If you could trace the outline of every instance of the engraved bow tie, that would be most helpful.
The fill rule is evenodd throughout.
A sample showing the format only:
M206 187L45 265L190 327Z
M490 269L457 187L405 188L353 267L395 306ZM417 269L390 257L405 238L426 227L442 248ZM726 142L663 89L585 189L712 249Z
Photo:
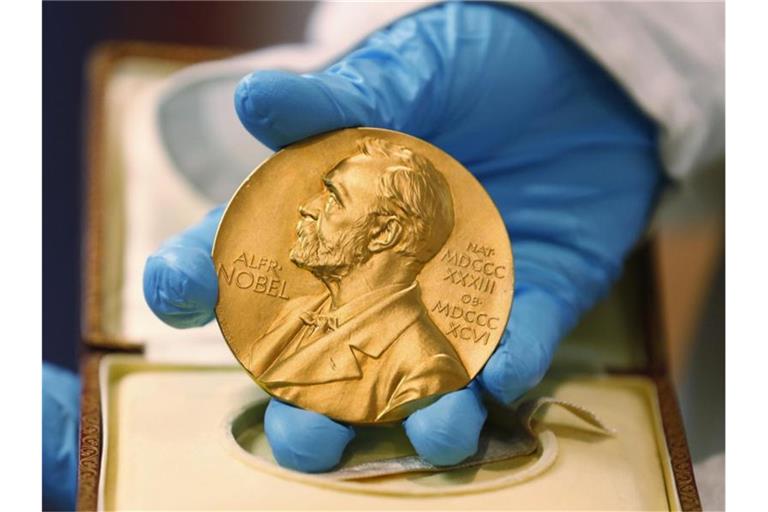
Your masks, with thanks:
M312 325L317 328L329 330L334 330L338 328L338 319L333 316L321 314L318 314L312 311L306 311L300 315L301 320L307 325Z

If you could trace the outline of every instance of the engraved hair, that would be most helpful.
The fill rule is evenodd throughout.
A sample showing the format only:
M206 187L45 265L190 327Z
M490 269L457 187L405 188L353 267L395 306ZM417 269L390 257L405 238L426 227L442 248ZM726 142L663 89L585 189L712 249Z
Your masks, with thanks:
M399 219L402 227L402 236L394 251L411 257L424 264L436 255L449 237L454 225L454 215L452 198L449 186L445 178L434 166L430 160L405 147L377 138L367 137L357 142L360 153L373 158L381 158L389 161L378 185L379 202L372 215L394 215Z

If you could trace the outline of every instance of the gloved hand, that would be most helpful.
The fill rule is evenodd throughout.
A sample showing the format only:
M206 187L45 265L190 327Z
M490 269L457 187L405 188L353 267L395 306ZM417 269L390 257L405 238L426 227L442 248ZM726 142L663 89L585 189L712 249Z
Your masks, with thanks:
M43 363L42 383L43 405L42 415L43 419L42 437L43 506L43 510L74 510L76 497L80 382L76 375L69 371L47 363Z
M326 71L304 75L260 70L243 79L235 94L235 106L242 122L255 137L274 149L325 131L359 125L395 129L423 138L453 155L481 180L500 210L512 239L516 270L514 305L504 338L472 386L445 396L406 419L405 430L418 454L437 465L456 463L474 453L486 413L480 398L481 390L508 404L542 379L560 339L608 289L619 273L626 254L644 229L662 178L655 142L655 128L604 71L564 38L526 14L505 5L448 3L417 12L376 33ZM199 225L172 239L147 261L144 290L148 304L163 320L179 328L201 325L212 319L218 281L209 256L212 238L222 210L215 210ZM325 417L272 400L265 418L267 435L279 464L304 471L321 471L335 466L354 431Z

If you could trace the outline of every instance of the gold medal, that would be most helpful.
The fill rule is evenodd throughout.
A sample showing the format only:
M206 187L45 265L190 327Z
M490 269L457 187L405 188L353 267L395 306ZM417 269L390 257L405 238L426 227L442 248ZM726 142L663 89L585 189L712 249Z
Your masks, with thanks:
M505 226L493 202L476 179L456 160L427 142L399 132L368 128L356 128L327 133L293 144L264 161L242 184L224 212L214 243L213 258L220 285L216 316L229 348L258 384L276 398L348 423L365 424L397 421L447 392L465 387L483 367L502 337L511 307L514 277L512 253Z

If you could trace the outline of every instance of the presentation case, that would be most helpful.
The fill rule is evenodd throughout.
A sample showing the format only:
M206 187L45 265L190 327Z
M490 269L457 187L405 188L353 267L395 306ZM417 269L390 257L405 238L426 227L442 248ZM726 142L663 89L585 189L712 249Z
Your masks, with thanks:
M650 239L636 249L611 294L589 313L561 345L548 376L529 396L556 396L590 409L617 432L613 437L600 434L555 408L539 417L539 430L553 436L556 449L514 461L434 475L411 475L341 483L316 475L305 475L280 468L273 461L262 433L255 431L246 451L232 426L240 412L267 399L230 354L214 322L203 328L177 332L155 318L144 303L141 278L145 259L163 240L199 220L215 204L176 170L160 141L156 109L169 75L193 63L227 57L232 50L122 42L103 45L92 56L89 67L86 241L84 255L83 381L78 478L78 508L82 510L201 509L568 509L697 510L701 509L680 414L667 371ZM409 452L403 433L391 428L382 434L366 432L358 436L375 442L353 444L344 464L354 463L358 453L387 457Z

